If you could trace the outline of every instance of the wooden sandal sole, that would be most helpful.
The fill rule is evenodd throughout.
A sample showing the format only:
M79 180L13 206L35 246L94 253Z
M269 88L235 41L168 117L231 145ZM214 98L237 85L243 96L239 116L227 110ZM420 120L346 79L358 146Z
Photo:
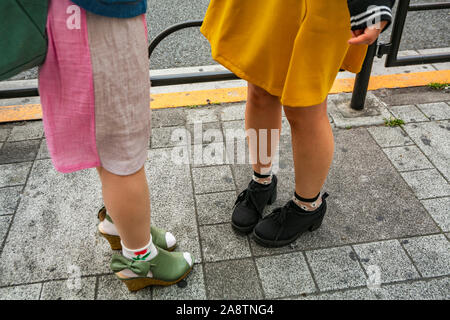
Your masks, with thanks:
M178 279L174 281L165 281L152 278L139 278L127 279L119 278L128 288L130 292L132 292L140 290L146 287L155 285L162 286L169 286L177 283L183 280L192 270L192 266L185 274Z

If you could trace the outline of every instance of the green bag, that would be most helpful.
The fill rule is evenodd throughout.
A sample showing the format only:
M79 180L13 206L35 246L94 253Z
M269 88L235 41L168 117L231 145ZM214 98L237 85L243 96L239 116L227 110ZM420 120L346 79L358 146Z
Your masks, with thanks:
M47 39L45 31L46 27L49 0L0 0L0 81L11 77L21 72L39 65L43 63L45 59L47 50Z

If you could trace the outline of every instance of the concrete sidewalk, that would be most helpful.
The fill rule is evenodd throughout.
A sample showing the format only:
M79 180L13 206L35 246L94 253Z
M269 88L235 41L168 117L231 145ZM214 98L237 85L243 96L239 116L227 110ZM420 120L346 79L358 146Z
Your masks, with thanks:
M223 137L227 130L244 128L244 107L242 103L193 108L173 108L153 111L153 133L146 168L151 187L152 222L175 233L179 243L178 250L189 250L195 257L197 264L187 280L188 287L153 287L131 294L109 271L111 252L106 240L98 236L96 211L102 205L100 185L94 169L65 175L55 172L47 152L41 121L0 124L0 299L342 299L450 299L450 101L449 90L438 91L425 87L398 89L383 89L369 93L369 105L363 113L348 110L349 93L329 96L329 112L336 139L335 159L324 190L330 193L328 212L321 228L315 232L302 235L293 245L277 249L266 249L256 244L251 238L234 233L230 225L230 216L235 197L247 186L252 173L250 165L231 163L218 157L226 141ZM284 204L293 195L294 179L289 126L284 118L280 147L278 200L267 211ZM213 143L199 139L172 141L173 133L191 132L194 139L197 121L202 121L202 130L215 129ZM173 157L188 150L197 161L200 150L206 162L173 163ZM386 127L383 118L399 117L406 122L402 127Z

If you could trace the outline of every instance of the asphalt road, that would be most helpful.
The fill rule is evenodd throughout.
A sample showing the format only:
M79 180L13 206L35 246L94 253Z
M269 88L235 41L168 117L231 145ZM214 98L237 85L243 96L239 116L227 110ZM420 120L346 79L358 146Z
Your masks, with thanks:
M151 69L157 69L190 66L213 64L211 59L209 45L197 29L191 29L174 34L162 42L155 52L151 60ZM442 10L438 11L418 12L409 13L400 50L410 50L431 48L450 47L450 10ZM210 0L149 0L149 7L148 18L150 39L154 38L158 33L173 24L189 20L202 19ZM382 34L380 41L389 42L390 29ZM438 0L412 0L412 3L420 3L443 2Z
M196 27L175 33L164 40L155 51L151 59L151 69L160 69L215 64L210 57L210 50L209 45ZM409 13L401 45L400 50L450 47L450 10L438 10L440 11L416 12ZM197 20L202 19L208 6L209 0L149 0L149 9L147 15L147 20L149 31L149 40L154 39L161 31L174 24L190 20ZM36 70L16 76L15 79L27 79L36 77ZM380 39L383 43L389 41L390 30L383 33ZM413 3L443 2L438 0L412 0Z

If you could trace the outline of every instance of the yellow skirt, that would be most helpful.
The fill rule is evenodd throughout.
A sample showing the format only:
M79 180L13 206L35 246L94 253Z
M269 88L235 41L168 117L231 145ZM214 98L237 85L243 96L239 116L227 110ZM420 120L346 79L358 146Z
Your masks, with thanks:
M351 37L350 16L346 0L225 0L211 0L201 31L210 42L213 58L241 78L264 89L271 94L280 98L282 104L288 106L312 106L322 102L326 99L340 68L356 73L360 71L367 51L367 45L350 46L347 42Z

